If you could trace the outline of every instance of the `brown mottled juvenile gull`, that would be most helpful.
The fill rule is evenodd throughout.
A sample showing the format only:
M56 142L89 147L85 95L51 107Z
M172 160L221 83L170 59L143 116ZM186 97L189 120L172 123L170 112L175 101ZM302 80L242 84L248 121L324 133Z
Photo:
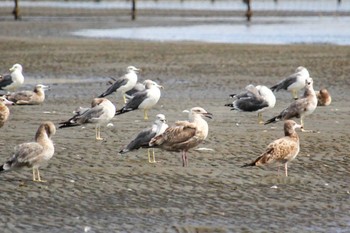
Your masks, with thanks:
M139 109L143 109L144 111L144 119L147 120L148 116L147 111L151 108L157 104L160 98L161 94L160 88L163 89L163 87L159 85L155 82L151 80L144 80L145 90L135 93L133 97L128 101L124 107L119 110L116 111L116 115L118 115L135 110Z
M42 123L39 127L36 133L35 138L35 142L24 143L19 145L15 147L15 151L12 157L3 164L0 168L0 172L25 167L31 167L33 170L33 181L44 182L46 181L41 180L39 169L42 165L52 158L54 151L54 145L51 138L55 133L56 129L53 123L49 121Z
M45 90L48 90L49 87L41 84L37 84L39 85L36 85L33 91L22 91L11 93L5 96L9 99L9 100L14 102L17 105L38 105L44 102L45 98Z
M266 121L264 124L274 123L281 120L286 120L291 119L295 117L300 118L301 126L301 130L304 132L313 132L304 129L304 120L305 116L307 116L313 113L317 106L317 98L315 92L313 88L313 82L312 78L310 78L306 80L306 85L304 95L303 97L297 100L296 100L292 103L278 115Z
M300 66L294 71L296 72L282 80L275 85L270 88L273 91L285 90L290 91L294 99L298 99L298 91L304 88L305 86L305 82L310 76L308 70L304 67Z
M22 66L19 64L15 64L9 69L11 73L9 74L4 75L0 75L0 89L3 90L10 92L14 91L24 83L24 77L22 73Z
M162 114L157 114L156 119L152 125L152 127L143 130L126 146L121 150L120 149L119 153L123 154L133 150L136 150L140 148L149 148L149 144L150 140L154 137L159 135L163 133L168 127L165 116ZM151 161L151 154L150 149L148 149L148 157L149 163L156 163L154 152L154 150L152 147L152 155L153 159Z
M233 97L237 99L231 104L227 104L225 105L233 108L230 110L236 110L244 112L258 112L258 123L260 124L264 123L262 116L262 112L263 112L274 107L276 102L275 96L271 90L267 87L262 85L255 86L251 84L245 87L246 91L240 94L233 94L229 96Z
M4 97L0 97L0 128L3 127L3 126L8 119L8 118L10 114L9 108L5 105L11 105L14 103L8 100Z
M205 117L212 118L212 114L208 112L204 109L200 107L195 107L190 110L189 115L189 121L178 121L175 126L169 127L166 129L164 133L157 136L152 139L149 144L151 147L158 148L169 151L173 151L182 152L182 158L183 166L188 166L188 159L187 154L188 150L198 145L207 138L209 129L207 122L202 118Z
M105 97L113 93L114 92L121 92L123 96L124 102L125 104L126 102L125 92L129 91L130 90L136 85L137 81L137 73L140 69L137 68L133 66L128 66L127 69L127 73L121 77L115 80L115 82L104 92L98 97L100 98Z
M316 95L318 100L318 104L316 105L321 106L326 106L330 105L332 100L331 97L331 96L327 89L324 88L319 91L316 91Z
M286 120L284 124L284 132L285 136L270 143L267 147L264 153L261 154L256 160L251 163L246 164L241 167L254 166L258 166L278 162L284 164L285 170L285 175L288 176L288 162L294 159L298 155L300 148L299 137L294 129L302 127L295 122L296 121L290 120Z
M75 111L75 115L67 121L59 123L60 124L59 128L62 128L78 126L90 123L95 124L96 140L103 140L100 135L100 126L109 122L114 116L116 109L112 102L105 98L94 98L91 104L91 108L80 108Z

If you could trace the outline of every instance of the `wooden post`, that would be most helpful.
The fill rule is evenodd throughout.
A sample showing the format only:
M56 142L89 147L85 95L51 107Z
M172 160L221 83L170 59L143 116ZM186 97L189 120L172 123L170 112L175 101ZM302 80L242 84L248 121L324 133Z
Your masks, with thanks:
M12 12L14 16L15 20L19 20L21 19L19 7L18 0L14 0L15 6L13 12Z
M248 23L250 20L252 15L251 6L251 0L244 0L244 1L247 5L247 10L245 15L247 19Z
M131 19L134 20L136 19L136 0L132 0L132 8Z

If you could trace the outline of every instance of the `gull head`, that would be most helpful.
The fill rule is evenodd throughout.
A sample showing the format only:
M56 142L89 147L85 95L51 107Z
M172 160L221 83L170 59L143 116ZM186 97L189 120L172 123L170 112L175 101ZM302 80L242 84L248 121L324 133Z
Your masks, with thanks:
M145 88L148 89L155 87L159 88L160 89L164 89L164 87L160 85L159 85L155 82L151 80L145 80L143 84L144 84Z
M128 66L127 68L127 72L134 72L136 73L141 70L133 66Z
M0 97L0 102L5 105L12 105L15 103L13 102L8 100L4 97L2 97L4 96Z
M39 85L36 85L35 89L41 90L46 91L44 90L49 90L50 88L51 87L41 84L37 84Z
M157 114L156 117L156 121L154 122L159 123L157 122L162 123L166 123L167 122L166 119L165 115L161 114Z
M8 70L11 72L17 71L22 72L22 66L19 64L15 64Z
M208 112L204 109L200 107L195 107L191 109L190 114L191 115L199 115L203 117L203 116L212 119L213 114Z

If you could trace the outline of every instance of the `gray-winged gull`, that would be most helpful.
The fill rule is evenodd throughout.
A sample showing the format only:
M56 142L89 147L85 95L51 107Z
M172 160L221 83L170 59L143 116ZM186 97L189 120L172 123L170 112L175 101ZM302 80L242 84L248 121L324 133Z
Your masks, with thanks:
M121 77L115 80L115 82L104 92L98 97L100 98L105 97L113 93L114 92L121 92L123 96L124 102L125 104L126 102L125 92L129 91L130 90L136 85L137 81L137 73L140 69L137 68L133 66L128 66L127 69L127 73Z
M188 158L187 154L188 150L198 145L207 138L209 129L208 124L203 118L204 117L212 118L212 114L208 112L204 109L200 107L195 107L190 110L189 115L189 121L178 121L175 126L168 127L164 133L157 136L152 139L149 144L151 147L158 148L169 151L173 151L182 152L182 158L183 166L188 166Z
M316 105L321 106L327 106L331 104L332 99L330 94L327 89L324 88L319 91L316 91L316 95L318 100L318 104Z
M55 125L51 122L48 121L41 124L38 129L35 136L35 142L24 143L19 145L15 147L15 151L12 157L3 164L0 168L0 172L25 167L31 167L33 170L33 181L44 182L46 181L41 180L39 169L39 167L51 159L54 154L54 145L51 139L51 137L55 134L56 130Z
M163 133L168 127L165 116L162 114L157 114L156 119L152 125L152 127L143 130L126 146L121 150L120 149L119 153L123 154L133 150L136 150L140 148L149 148L149 144L150 140L154 137L159 135ZM151 161L151 154L150 149L148 149L148 159L149 163L156 163L154 152L154 150L152 147L152 155L153 159Z
M133 97L128 101L124 107L117 111L116 110L116 115L118 115L131 111L139 109L143 109L144 111L144 119L147 120L148 116L147 111L151 108L157 104L160 98L161 94L160 88L163 89L163 87L159 85L155 82L151 80L146 80L144 81L145 89L146 90L135 93Z
M288 162L294 159L298 155L300 148L299 138L297 133L296 133L295 129L301 127L301 125L298 125L295 121L291 120L286 120L284 124L284 134L285 136L270 143L266 148L265 152L262 153L256 160L251 163L246 164L241 167L258 166L278 162L284 164L285 171L285 175L288 176Z
M91 104L91 108L81 108L77 111L75 111L75 115L67 121L59 123L60 124L59 128L62 128L78 126L85 124L91 123L97 125L95 126L96 136L96 140L103 140L100 135L100 126L109 122L114 116L116 109L112 102L105 98L94 98Z
M273 91L285 90L290 91L294 99L298 99L298 91L304 88L306 79L310 77L308 71L305 67L299 66L295 71L295 73L282 80L275 85L271 87L272 92Z
M255 86L251 84L245 87L246 90L247 91L237 95L235 94L229 95L237 99L231 104L227 104L225 105L233 108L230 110L236 110L244 112L258 112L258 123L260 124L264 123L262 116L262 112L263 112L274 107L276 102L275 96L271 90L267 87L262 85Z
M308 78L306 81L306 85L304 95L303 97L297 100L296 100L292 103L278 115L266 121L265 124L273 123L282 120L287 120L296 117L296 118L300 118L301 125L301 129L304 133L308 131L304 129L304 120L305 116L307 116L313 113L317 106L317 98L315 92L313 88L313 82L312 78Z
M37 84L39 85L36 85L33 91L21 91L8 94L6 96L9 100L14 102L17 105L37 105L43 103L45 99L45 90L48 90L49 87L41 84Z
M5 105L12 105L13 103L13 102L8 100L4 97L0 97L0 128L3 127L3 126L8 119L8 118L10 114L9 108Z
M14 91L24 83L24 77L22 73L22 66L19 64L15 64L9 69L11 73L6 75L0 76L0 88L1 90L5 90L9 92Z

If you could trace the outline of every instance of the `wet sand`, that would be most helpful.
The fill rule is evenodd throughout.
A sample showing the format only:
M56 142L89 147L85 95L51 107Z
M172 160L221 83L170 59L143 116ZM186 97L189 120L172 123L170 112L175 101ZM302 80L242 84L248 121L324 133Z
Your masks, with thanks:
M49 84L51 89L43 106L12 106L10 119L0 132L1 161L5 161L12 154L14 145L32 140L40 122L48 120L58 123L69 118L77 106L89 106L92 99L104 91L109 77L116 77L122 74L128 65L133 65L142 69L139 80L153 79L165 87L160 102L150 113L150 121L144 122L142 110L114 117L112 127L102 129L103 142L95 141L93 126L60 129L53 138L56 151L48 166L41 169L41 175L48 183L36 183L31 181L31 169L26 169L1 174L0 225L4 232L109 232L345 232L350 229L349 114L350 46L314 45L263 46L195 43L157 43L153 42L83 39L69 36L70 31L93 26L108 27L102 22L40 22L30 20L21 22L1 21L0 52L2 74L16 62L23 64L26 79L24 89L30 89L37 83ZM243 90L248 83L272 85L301 65L307 67L315 82L315 89L328 88L334 100L330 106L317 108L314 114L305 119L305 128L320 131L312 134L300 133L301 150L297 158L289 165L289 177L277 176L277 166L259 168L239 168L245 163L257 157L271 141L283 135L282 122L267 126L257 125L257 115L230 111L224 104L230 102L228 95ZM165 114L170 124L187 117L182 110L199 105L214 114L214 119L208 121L210 129L208 139L200 146L213 149L207 152L191 151L189 155L189 167L182 168L179 154L156 150L157 164L148 164L146 150L140 150L123 155L118 154L119 149L143 128L150 126L157 113ZM277 103L274 109L263 114L265 119L278 113L291 102L289 93L276 93ZM113 95L108 97L119 109L122 105L122 97Z

